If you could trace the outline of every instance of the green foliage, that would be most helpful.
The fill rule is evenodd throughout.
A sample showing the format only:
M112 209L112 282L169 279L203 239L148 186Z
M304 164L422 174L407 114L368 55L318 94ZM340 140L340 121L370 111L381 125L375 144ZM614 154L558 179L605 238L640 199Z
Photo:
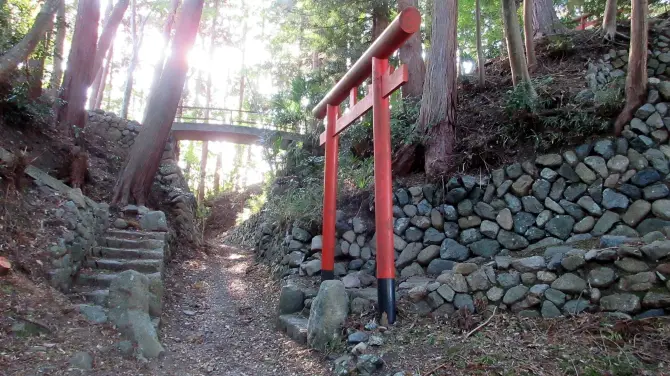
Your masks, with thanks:
M323 190L322 179L312 178L303 181L301 186L292 185L279 194L273 194L266 204L263 210L269 220L282 226L291 223L298 219L309 224L321 222L323 209Z
M34 125L46 127L53 117L52 104L48 101L40 99L36 100L31 99L28 94L28 83L24 82L15 85L4 95L0 99L0 114L4 120L5 124L25 127L29 125Z
M403 145L416 143L421 141L417 127L417 122L421 105L420 101L418 101L411 99L406 99L404 100L399 100L398 103L392 106L391 115L391 124L390 122L391 132L392 146L394 150Z
M34 8L40 6L35 1L27 0L8 0L2 9L0 9L0 55L4 53L18 43L29 30L34 20Z
M546 108L550 101L543 94L547 93L547 87L554 81L550 76L545 78L533 80L532 85L536 92L541 93L538 97L528 90L528 85L519 84L515 87L507 91L506 95L505 110L509 116L513 116L520 111L524 111L533 113L539 110Z
M482 0L480 3L481 11L482 45L484 55L486 59L491 59L501 55L503 50L504 40L504 35L501 14L501 5L500 0ZM476 61L476 29L475 6L475 0L463 0L458 2L458 45L461 61L469 60Z
M595 90L594 97L594 101L596 106L601 114L615 116L622 109L625 102L625 80L623 77L610 82L606 87Z

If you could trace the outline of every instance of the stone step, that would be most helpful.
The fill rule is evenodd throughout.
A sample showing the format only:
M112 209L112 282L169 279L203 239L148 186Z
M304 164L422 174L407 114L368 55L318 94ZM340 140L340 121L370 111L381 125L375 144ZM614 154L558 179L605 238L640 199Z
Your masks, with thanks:
M102 237L98 242L100 246L104 246L112 248L139 249L146 249L151 250L164 247L165 242L161 240L151 239L130 239L110 237Z
M291 338L297 342L303 344L307 344L307 338L308 318L305 317L299 314L287 314L285 315L280 315L278 319L278 329L287 334Z
M86 302L90 302L94 304L102 306L106 306L109 293L109 289L99 289L98 287L80 286L74 286L72 289L72 293L68 295L71 298L79 299Z
M117 277L118 273L111 272L102 270L97 270L93 271L80 272L75 281L77 285L82 286L91 286L95 287L108 288L113 280Z
M149 232L128 230L108 229L105 235L108 237L126 239L142 240L143 239L152 239L165 241L167 233L163 232Z
M162 248L158 248L154 250L138 249L115 248L107 247L95 247L92 251L92 256L113 259L158 259L162 260L164 257L164 252Z
M114 271L134 270L143 273L151 273L162 272L163 268L163 263L162 259L148 259L144 260L122 259L116 259L103 258L99 259L90 259L86 261L86 266L93 269L102 269Z

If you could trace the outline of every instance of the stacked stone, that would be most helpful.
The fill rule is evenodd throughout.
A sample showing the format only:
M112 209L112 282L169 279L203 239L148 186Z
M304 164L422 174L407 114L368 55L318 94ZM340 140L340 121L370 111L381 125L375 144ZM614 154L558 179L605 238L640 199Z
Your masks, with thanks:
M72 285L74 276L78 273L85 261L85 256L91 253L91 249L96 246L96 239L109 227L109 210L107 205L102 203L98 204L82 194L79 189L71 189L67 195L69 199L53 212L54 223L60 223L68 230L49 249L52 262L49 274L52 286L63 291L68 291Z
M661 81L655 78L650 78L647 102L636 111L633 118L630 123L625 126L623 134L629 141L632 147L640 152L644 152L656 144L665 144L668 138L668 129L670 126L670 112L668 111L670 104L670 81ZM662 146L663 149L668 146Z
M176 233L175 239L190 243L199 242L198 232L195 226L196 220L197 202L195 196L191 192L178 164L178 158L176 154L176 141L172 139L166 144L159 169L156 175L154 187L152 194L165 210L170 217L170 222Z
M644 237L640 246L640 239L606 235L600 243L608 248L586 250L565 245L550 247L535 255L526 257L496 256L494 261L482 263L469 262L456 264L451 270L441 274L437 278L413 277L400 284L399 295L412 301L415 312L419 314L448 315L461 308L474 312L493 309L493 306L525 316L550 318L584 312L607 311L620 318L660 316L665 314L670 305L670 264L666 261L670 252L670 241L665 238L670 231L667 227L663 232L653 232Z
M88 118L87 127L92 130L97 134L112 142L117 142L122 146L128 148L134 143L135 138L138 134L140 129L140 124L137 122L118 117L116 114L98 109L88 112Z

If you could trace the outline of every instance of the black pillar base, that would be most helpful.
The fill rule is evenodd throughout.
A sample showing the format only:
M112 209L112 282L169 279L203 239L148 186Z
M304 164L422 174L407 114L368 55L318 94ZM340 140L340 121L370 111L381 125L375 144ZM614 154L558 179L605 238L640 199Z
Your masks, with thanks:
M396 312L395 289L395 279L383 278L378 280L378 296L379 312L382 316L385 312L388 320L388 324L393 324L396 319Z
M321 273L321 279L322 281L331 280L335 279L334 275L334 271L331 270L331 271L322 270Z

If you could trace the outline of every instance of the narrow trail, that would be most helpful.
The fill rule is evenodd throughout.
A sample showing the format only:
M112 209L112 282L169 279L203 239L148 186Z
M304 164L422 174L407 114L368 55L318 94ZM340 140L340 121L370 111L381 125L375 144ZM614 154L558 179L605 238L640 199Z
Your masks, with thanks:
M276 305L279 294L279 286L271 280L265 268L255 263L252 251L210 243L208 254L202 254L198 258L172 266L168 280L175 281L166 293L167 302L164 315L163 342L167 351L166 358L153 370L155 375L225 375L248 376L281 375L329 375L328 367L323 357L296 343L275 329Z

